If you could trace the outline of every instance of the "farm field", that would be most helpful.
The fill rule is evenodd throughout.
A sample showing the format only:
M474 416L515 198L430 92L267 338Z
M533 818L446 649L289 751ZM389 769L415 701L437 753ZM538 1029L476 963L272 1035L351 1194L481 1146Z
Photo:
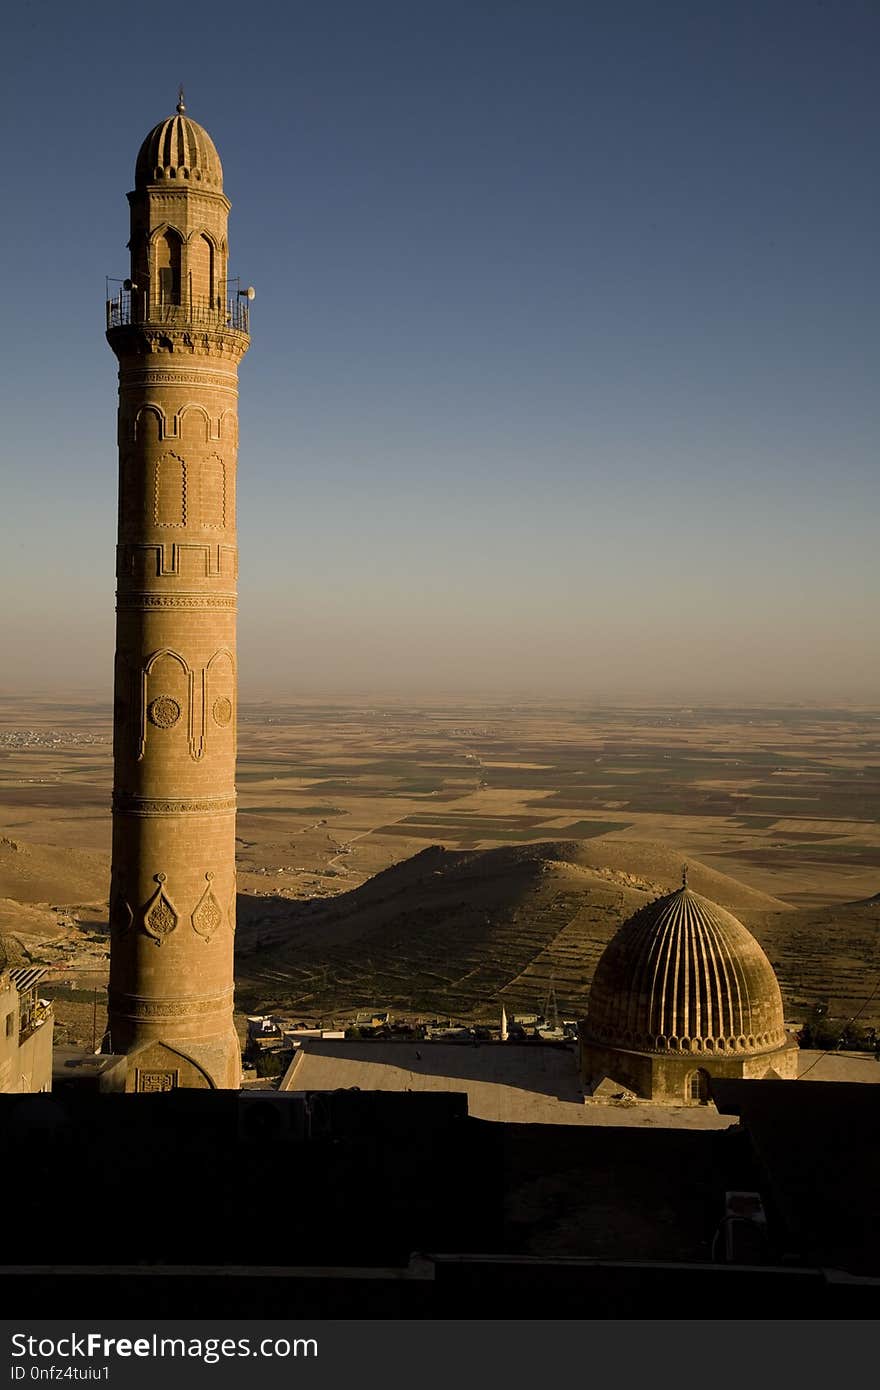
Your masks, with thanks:
M766 709L597 707L570 703L436 702L329 700L242 704L239 714L238 837L240 995L246 1008L285 1001L331 1014L366 1002L478 1015L503 993L512 1005L533 1006L552 978L571 1010L582 1007L597 954L619 919L648 895L674 886L682 859L698 866L707 886L757 933L772 956L792 1010L830 995L844 1011L879 965L872 899L880 887L880 710L791 707ZM0 931L25 958L43 959L71 979L89 983L106 973L112 736L109 707L5 699L0 706ZM437 901L421 887L408 908L401 907L408 863L434 845L447 852L434 869ZM401 911L375 914L376 875L395 868L387 895ZM559 875L558 891L535 894L535 875L545 885Z
M587 841L598 836L664 843L795 907L868 897L880 887L880 717L877 712L802 710L589 710L574 706L480 705L461 707L292 707L287 711L247 709L242 714L239 836L243 869L274 870L284 888L326 889L327 868L355 883L432 843L465 850L552 839ZM274 838L294 817L298 820L291 837ZM291 844L299 862L289 869Z

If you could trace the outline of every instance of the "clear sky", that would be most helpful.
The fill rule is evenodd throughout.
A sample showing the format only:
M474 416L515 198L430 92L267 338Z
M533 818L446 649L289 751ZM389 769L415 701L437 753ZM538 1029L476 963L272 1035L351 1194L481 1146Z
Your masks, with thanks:
M239 489L241 695L482 692L640 699L880 701L878 622L878 179L880 8L853 0L343 0L145 5L50 2L13 7L4 15L3 145L5 207L0 688L111 693L113 636L116 363L103 337L104 275L126 275L127 202L138 145L186 87L187 110L216 140L231 201L231 272L256 287L250 351L242 366Z

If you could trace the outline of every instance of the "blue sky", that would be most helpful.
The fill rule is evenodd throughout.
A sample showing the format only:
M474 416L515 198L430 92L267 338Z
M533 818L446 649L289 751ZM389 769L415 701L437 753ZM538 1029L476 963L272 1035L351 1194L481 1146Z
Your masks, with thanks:
M186 87L187 108L218 144L231 207L231 271L256 286L252 347L242 367L239 502L241 695L374 692L434 695L469 692L673 699L877 700L878 330L878 10L872 3L493 1L189 4L155 12L124 4L50 4L14 10L5 20L4 165L9 187L2 384L5 432L0 580L17 601L4 605L2 689L109 691L112 671L116 365L103 337L104 275L126 275L127 194L139 143Z

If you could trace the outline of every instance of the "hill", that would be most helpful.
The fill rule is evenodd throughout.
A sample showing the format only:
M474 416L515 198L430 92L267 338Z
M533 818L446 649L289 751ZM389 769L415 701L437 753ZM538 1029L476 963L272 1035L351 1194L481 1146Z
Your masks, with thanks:
M880 1028L880 894L865 900L819 908L805 908L795 912L743 916L774 962L788 1015L801 1018L819 1005L829 1018L844 1021L857 1017L861 1027Z
M237 1007L335 1017L377 1007L425 1015L495 1020L503 1002L509 1012L543 1011L552 982L561 1016L576 1017L584 1012L596 962L615 929L639 906L680 883L682 855L659 843L607 837L587 841L555 840L482 850L430 847L337 896L302 900L240 893L236 972ZM880 1026L880 895L828 907L796 909L696 860L689 861L689 883L698 892L734 912L758 937L777 971L788 1018L801 1019L820 1004L830 1018L846 1020L858 1014L861 1026ZM0 838L0 931L17 960L56 963L59 968L93 974L107 968L106 893L110 870L105 856L93 851L45 846Z
M561 1015L583 1014L596 961L619 924L647 901L681 883L681 856L663 846L647 843L552 841L478 851L451 851L435 845L381 873L348 894L305 904L252 899L242 913L236 974L239 1005L314 1014L345 1013L380 1006L402 1011L480 1019L496 1018L503 1002L509 1012L542 1010L552 982ZM785 905L696 862L689 867L693 888L739 914L782 914Z
M108 856L95 851L36 844L0 835L0 898L26 904L70 904L106 901L109 884L110 868Z

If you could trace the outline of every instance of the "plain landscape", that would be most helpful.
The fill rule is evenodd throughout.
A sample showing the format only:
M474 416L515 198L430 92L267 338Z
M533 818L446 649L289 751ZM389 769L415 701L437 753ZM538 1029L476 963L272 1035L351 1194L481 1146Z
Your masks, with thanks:
M758 937L775 967L791 1022L818 1015L880 1027L875 979L880 959L880 711L867 708L645 708L570 702L336 700L246 703L239 708L237 1001L240 1027L247 1012L276 1010L325 1023L350 1023L374 1010L479 1022L518 1012L543 1012L552 994L562 1016L583 1015L595 962L620 921L649 899L678 885L685 860L691 887L734 912ZM59 1041L88 1043L104 1026L103 987L107 978L112 734L110 706L5 698L0 711L0 929L10 961L47 965L46 993L55 998Z

